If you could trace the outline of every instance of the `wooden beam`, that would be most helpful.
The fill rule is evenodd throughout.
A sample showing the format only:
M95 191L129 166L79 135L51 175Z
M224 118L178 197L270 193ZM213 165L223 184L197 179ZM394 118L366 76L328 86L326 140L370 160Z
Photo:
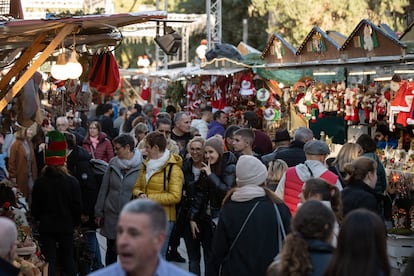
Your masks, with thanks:
M59 45L65 38L68 35L73 31L76 25L74 24L66 24L44 50L42 53L24 73L14 85L0 101L0 111L2 111L7 105L17 94L31 77L38 68L46 61L49 56Z
M30 62L36 54L44 49L45 45L42 43L46 37L46 33L42 33L33 41L32 45L25 50L22 55L8 72L0 81L0 99L6 95L7 91L5 90L13 77L18 75Z

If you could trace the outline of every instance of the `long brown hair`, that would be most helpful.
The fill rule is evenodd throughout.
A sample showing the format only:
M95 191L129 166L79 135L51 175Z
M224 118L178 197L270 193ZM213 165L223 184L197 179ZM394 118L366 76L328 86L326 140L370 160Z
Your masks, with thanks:
M324 180L319 178L311 178L305 182L304 189L303 187L302 193L305 199L306 200L315 195L320 195L321 200L330 202L332 210L334 211L338 224L341 224L343 218L342 209L342 200L340 191L337 187L328 183Z
M387 253L387 239L385 226L382 219L374 212L364 209L358 209L347 214L344 220L339 233L337 247L333 255L330 263L324 275L326 276L347 275L357 276L374 275L390 276L390 266Z
M315 239L323 241L327 241L333 232L335 220L333 212L320 201L310 200L304 203L298 210L292 220L291 225L292 232L287 235L284 242L281 254L280 275L285 275L289 276L294 275L309 275L312 270L310 256L308 250L308 246L307 239Z

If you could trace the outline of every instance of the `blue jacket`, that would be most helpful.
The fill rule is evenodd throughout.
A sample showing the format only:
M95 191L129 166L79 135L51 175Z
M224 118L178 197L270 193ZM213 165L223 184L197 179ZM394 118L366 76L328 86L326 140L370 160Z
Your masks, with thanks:
M319 240L313 239L309 239L308 241L307 239L308 245L308 251L310 256L312 267L312 269L311 276L322 276L324 273L331 259L333 251L333 247L329 244L325 242Z
M224 136L225 129L223 125L216 121L212 121L209 125L208 127L209 129L207 133L206 139L207 139L217 134L221 135L223 138Z
M194 274L187 272L174 265L169 263L160 257L159 258L159 262L156 270L154 276L190 276L194 275ZM91 276L126 276L127 274L122 268L120 263L118 262L111 265L89 274Z

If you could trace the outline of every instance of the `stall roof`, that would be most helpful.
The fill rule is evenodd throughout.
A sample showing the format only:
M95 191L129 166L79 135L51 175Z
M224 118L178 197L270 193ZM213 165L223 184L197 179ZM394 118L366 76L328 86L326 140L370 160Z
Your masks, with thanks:
M163 11L148 12L140 12L117 14L91 15L83 16L76 16L64 18L22 20L0 21L0 57L2 57L7 53L15 50L28 48L39 35L46 34L45 38L41 42L45 44L49 43L55 38L59 31L63 26L72 24L77 27L69 34L76 33L76 44L89 46L100 45L106 45L108 46L116 44L122 37L119 33L118 28L132 24L142 23L147 21L164 19L168 15ZM73 44L73 38L70 34L62 42L66 48Z
M198 76L208 75L225 76L234 74L240 72L244 71L248 68L221 68L219 69L199 69L192 72L191 71L191 75L200 75Z
M314 26L297 50L296 53L296 55L301 55L303 52L308 42L312 40L313 35L317 33L321 35L323 39L324 39L330 43L332 45L338 50L340 49L341 45L330 36L317 26Z
M64 18L59 18L28 20L0 20L0 68L9 67L8 72L0 79L0 112L5 107L12 98L16 95L35 72L49 57L54 51L62 45L68 47L73 44L73 33L76 37L76 45L80 47L86 46L95 47L104 47L117 45L122 38L121 30L117 29L130 24L140 23L152 20L156 21L167 18L167 12L163 11L150 11L146 12L141 12L101 15L76 16ZM14 83L12 89L9 88L12 78L24 71L23 75ZM23 70L30 64L26 71Z
M265 58L269 53L275 39L280 41L284 46L285 47L294 55L296 54L296 49L289 43L279 34L277 33L273 33L271 37L269 39L266 45L264 50L262 52L262 58Z
M190 67L176 68L172 69L160 70L153 72L147 75L150 77L166 78L172 81L175 81L185 77L187 78L189 77L202 76L211 75L222 76L231 75L246 70L246 68L228 68L208 69L204 69L197 66Z
M382 34L383 35L396 45L402 48L406 48L406 45L399 41L397 37L393 35L392 35L383 27L381 28L370 21L366 19L362 19L359 23L348 37L347 39L341 47L341 50L345 50L352 42L355 36L358 35L361 31L364 26L364 25L368 25L374 30Z

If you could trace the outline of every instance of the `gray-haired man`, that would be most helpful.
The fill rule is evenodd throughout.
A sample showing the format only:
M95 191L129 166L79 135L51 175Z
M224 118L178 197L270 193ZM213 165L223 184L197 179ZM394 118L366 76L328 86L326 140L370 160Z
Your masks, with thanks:
M119 219L117 227L117 237L116 241L119 260L118 262L91 274L92 276L107 275L126 275L135 276L166 275L175 276L173 275L183 276L194 275L186 272L162 259L160 255L160 251L165 241L167 225L167 217L164 208L154 201L147 199L136 199L125 205L122 210Z
M19 275L19 269L13 266L12 263L16 257L17 239L17 231L15 223L11 220L5 217L0 217L0 275Z

